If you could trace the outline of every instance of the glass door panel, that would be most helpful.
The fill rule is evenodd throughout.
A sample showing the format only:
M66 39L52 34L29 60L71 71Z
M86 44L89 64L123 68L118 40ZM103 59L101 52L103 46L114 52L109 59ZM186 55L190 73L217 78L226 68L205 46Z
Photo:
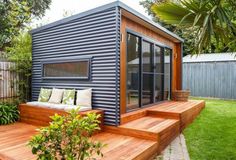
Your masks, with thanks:
M172 59L172 50L159 46L154 43L149 42L140 37L130 33L127 33L127 93L126 97L127 99L127 106L126 110L128 111L132 110L157 102L170 99L171 87L171 75L172 67L171 63Z
M134 35L130 34L128 34L127 39L127 110L131 110L134 109L139 108L139 85L140 67L140 50L141 52L140 45L140 38Z
M157 102L162 101L163 99L163 78L164 74L163 67L163 58L164 60L163 53L163 49L161 47L157 46L155 46L154 51L154 58L155 78L154 96L154 101Z
M153 103L153 84L154 80L153 73L153 59L152 44L148 42L144 41L142 43L142 101L141 99L142 105L145 105Z
M171 56L172 56L172 52L171 49L167 49L167 47L164 51L164 100L169 100L171 97L170 92L171 94L171 63L170 63L172 59Z

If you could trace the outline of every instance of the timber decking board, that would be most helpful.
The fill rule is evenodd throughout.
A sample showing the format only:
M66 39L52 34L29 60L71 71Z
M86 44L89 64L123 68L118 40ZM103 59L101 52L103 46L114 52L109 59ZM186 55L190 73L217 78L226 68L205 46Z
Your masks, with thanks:
M142 134L143 136L143 138L145 138L149 139L151 137L152 140L155 140L159 142L159 149L160 151L164 149L179 133L180 128L180 124L179 120L173 119L169 119L154 117L150 116L146 116L139 119L129 122L118 127L119 128L122 130L122 129L126 129L128 133L132 136L135 132L136 135L138 133ZM139 133L141 132L146 132L146 134ZM147 133L149 133L148 137L147 137Z
M181 131L196 118L196 117L205 106L205 102L201 100L190 100L186 102L176 101L166 101L159 104L155 105L132 112L121 115L121 125L125 124L131 121L141 118L145 116L152 116L162 118L172 119L176 119L180 120L180 131Z
M174 101L173 102L173 103L164 102L162 106L158 105L155 108L155 106L147 110L154 111L164 112L173 113L182 113L189 110L190 109L191 109L197 105L198 104L202 102L203 101L190 100L186 102Z
M99 159L111 160L121 159L147 160L152 158L159 153L188 125L192 122L205 106L205 101L191 101L185 102L168 101L155 105L151 107L142 109L138 111L132 112L122 116L123 120L123 124L119 126L105 126L103 131L92 136L92 139L100 141L108 145L103 149L104 157ZM18 122L15 124L0 126L0 160L30 160L35 158L32 154L30 148L26 146L27 142L31 136L37 133L35 129L39 127L24 123ZM36 110L32 109L32 107L27 108L23 108L22 118L27 117L26 122L31 123L35 121L29 118L39 115L42 115L46 110L37 114ZM42 117L43 122L49 118ZM34 111L34 116L26 114L32 113ZM50 114L54 111L50 110Z
M153 155L157 154L158 146L158 142L127 136L115 134L104 132L96 134L92 138L93 140L101 142L106 145L102 150L104 157L98 159L108 160L113 159L117 160L121 159L130 160L138 160L147 159ZM31 152L30 148L26 145L31 136L37 133L36 129L38 127L23 123L17 122L17 123L5 126L0 126L0 137L3 137L4 133L4 139L0 139L0 160L31 160L36 158ZM10 133L7 137L5 133ZM19 134L11 134L15 132ZM7 130L3 129L7 127Z
M170 119L158 118L156 117L146 116L141 118L127 123L120 126L118 127L127 128L131 128L139 130L143 130L147 131L154 132L158 133L164 130L166 127L171 125L177 122L178 122L178 120Z
M105 156L99 159L106 160L112 160L110 159L119 160L144 160L149 159L150 156L156 153L157 153L158 148L158 144L157 142L143 139L136 138L128 136L125 136L117 134L108 133L104 132L105 133L100 133L94 136L93 137L94 140L100 141L107 145L102 149L102 151L104 155ZM144 155L142 154L145 153Z
M0 159L3 160L29 160L36 159L34 155L32 154L30 149L27 145L27 141L31 138L31 136L37 133L36 128L38 127L23 123L21 123L18 122L13 124L0 126Z

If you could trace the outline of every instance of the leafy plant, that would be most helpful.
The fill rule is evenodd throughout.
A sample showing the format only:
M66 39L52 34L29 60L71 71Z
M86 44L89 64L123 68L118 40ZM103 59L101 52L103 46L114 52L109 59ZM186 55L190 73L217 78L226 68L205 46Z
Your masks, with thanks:
M49 7L51 3L51 0L1 0L0 3L0 12L1 16L0 21L0 50L4 49L7 46L11 46L11 42L13 38L19 35L20 31L24 30L29 23L35 18L40 18L44 16L45 12Z
M30 140L29 144L32 148L32 153L37 155L38 159L49 160L83 160L91 158L95 154L102 156L101 149L103 147L103 143L92 141L90 137L91 137L94 132L100 129L99 124L99 117L101 116L94 113L90 113L85 116L78 115L78 109L69 112L69 114L65 116L61 116L57 114L51 117L52 121L48 127L41 128L38 135L36 135Z
M21 34L20 34L12 40L11 47L5 47L7 59L10 61L14 62L14 67L12 67L12 71L18 74L19 78L17 83L19 87L19 99L21 103L30 99L30 93L31 87L30 89L31 77L32 57L32 44L31 35L27 32L21 32Z
M171 0L164 3L157 3L152 6L152 11L163 21L169 24L171 24L181 29L187 30L196 38L193 38L192 44L195 53L200 53L205 50L211 51L215 48L223 48L223 50L227 50L231 47L235 47L231 44L235 43L236 28L235 25L236 25L235 21L236 15L234 11L236 7L236 2L232 0L185 0L177 1Z
M0 125L4 125L9 124L15 122L19 119L19 113L18 109L16 105L6 104L2 104L4 103L0 104Z

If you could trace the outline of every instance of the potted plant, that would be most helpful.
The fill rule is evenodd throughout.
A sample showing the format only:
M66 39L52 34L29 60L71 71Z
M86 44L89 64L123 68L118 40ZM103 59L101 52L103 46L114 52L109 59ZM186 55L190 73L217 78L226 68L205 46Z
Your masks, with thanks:
M188 90L176 90L172 92L172 100L177 101L188 101L188 98L190 94L190 91Z

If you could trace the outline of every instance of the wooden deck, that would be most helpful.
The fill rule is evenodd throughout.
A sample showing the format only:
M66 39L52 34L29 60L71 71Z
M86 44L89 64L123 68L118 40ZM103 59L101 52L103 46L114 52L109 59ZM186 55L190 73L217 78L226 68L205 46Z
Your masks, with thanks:
M120 160L146 160L151 159L155 156L167 146L187 125L191 123L205 106L205 101L191 101L185 102L178 102L170 101L159 104L158 105L122 115L121 120L121 125L117 127L107 126L104 127L104 131L93 136L92 139L100 141L105 144L107 144L107 146L103 148L104 157L98 159L111 160L109 159ZM15 160L22 160L35 159L35 157L31 154L30 149L26 144L30 137L36 133L36 126L20 122L19 122L12 125L0 126L0 159Z
M30 160L35 159L34 154L33 156L30 149L27 145L27 142L30 138L33 135L37 133L36 128L38 128L38 127L23 123L18 123L20 122L13 124L4 126L0 126L0 159L3 160Z

